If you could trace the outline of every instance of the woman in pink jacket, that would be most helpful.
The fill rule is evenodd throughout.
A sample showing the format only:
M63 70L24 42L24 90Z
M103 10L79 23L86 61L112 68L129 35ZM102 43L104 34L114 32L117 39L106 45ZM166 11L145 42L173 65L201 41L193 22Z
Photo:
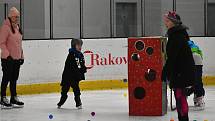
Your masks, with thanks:
M18 10L14 7L12 7L9 12L8 18L5 20L1 28L0 29L0 40L1 58L1 62L3 74L1 85L1 97L0 104L6 108L12 108L12 106L24 106L24 103L18 100L17 95L16 88L17 82L19 75L20 66L24 63L23 53L22 46L22 33L18 23L19 18L20 14ZM10 83L10 88L11 96L10 103L6 97L6 91L8 83Z

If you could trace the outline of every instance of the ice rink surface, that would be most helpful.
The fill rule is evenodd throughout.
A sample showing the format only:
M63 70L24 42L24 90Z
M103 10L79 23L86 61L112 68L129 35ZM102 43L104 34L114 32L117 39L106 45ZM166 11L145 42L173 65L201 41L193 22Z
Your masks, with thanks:
M83 108L82 110L76 110L73 98L73 93L69 93L69 97L62 109L56 109L56 105L60 98L60 94L48 94L36 95L24 96L20 97L25 103L25 107L20 109L0 110L0 121L168 121L172 118L177 121L177 111L171 112L168 107L168 114L164 116L159 117L138 117L128 116L128 101L127 90L109 90L105 91L88 91L82 92L82 96ZM206 109L203 111L194 111L192 105L193 107L193 96L189 97L190 113L189 112L190 117L190 121L196 120L197 121L205 121L203 120L211 121L215 121L215 87L206 87ZM95 112L95 117L90 114L93 112ZM51 120L49 116L54 116Z

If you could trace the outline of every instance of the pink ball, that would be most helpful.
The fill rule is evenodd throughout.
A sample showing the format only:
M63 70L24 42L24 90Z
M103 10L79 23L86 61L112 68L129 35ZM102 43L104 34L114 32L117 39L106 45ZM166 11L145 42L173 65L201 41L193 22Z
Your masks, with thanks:
M95 116L95 112L91 112L91 115L94 116Z

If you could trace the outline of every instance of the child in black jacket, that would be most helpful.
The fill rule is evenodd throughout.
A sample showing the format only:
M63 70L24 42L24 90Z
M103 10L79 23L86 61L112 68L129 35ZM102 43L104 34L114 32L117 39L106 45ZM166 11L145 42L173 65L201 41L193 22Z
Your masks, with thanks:
M170 82L170 88L174 90L175 97L178 116L179 121L189 121L188 112L189 109L188 104L186 97L186 92L187 88L192 86L194 85L195 75L195 65L191 49L188 44L189 38L189 36L187 32L187 27L182 24L181 20L179 15L174 12L170 12L164 16L164 22L168 30L167 34L168 36L168 41L166 49L167 57L166 63L163 69L162 80L166 81L168 79Z
M62 76L61 87L61 98L58 104L57 104L59 109L65 102L68 96L67 94L71 86L73 89L76 105L77 108L80 109L82 108L82 105L80 97L81 93L80 92L79 83L81 80L85 80L85 78L84 74L86 73L86 69L84 57L82 53L81 54L81 49L83 42L82 40L78 39L73 39L71 42L71 48L69 49L69 53L66 60L64 70Z

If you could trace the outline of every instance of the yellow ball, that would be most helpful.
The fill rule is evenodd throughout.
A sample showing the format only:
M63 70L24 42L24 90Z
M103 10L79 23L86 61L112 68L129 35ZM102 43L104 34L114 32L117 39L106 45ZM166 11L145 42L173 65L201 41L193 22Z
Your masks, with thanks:
M127 97L127 93L124 93L124 97Z

